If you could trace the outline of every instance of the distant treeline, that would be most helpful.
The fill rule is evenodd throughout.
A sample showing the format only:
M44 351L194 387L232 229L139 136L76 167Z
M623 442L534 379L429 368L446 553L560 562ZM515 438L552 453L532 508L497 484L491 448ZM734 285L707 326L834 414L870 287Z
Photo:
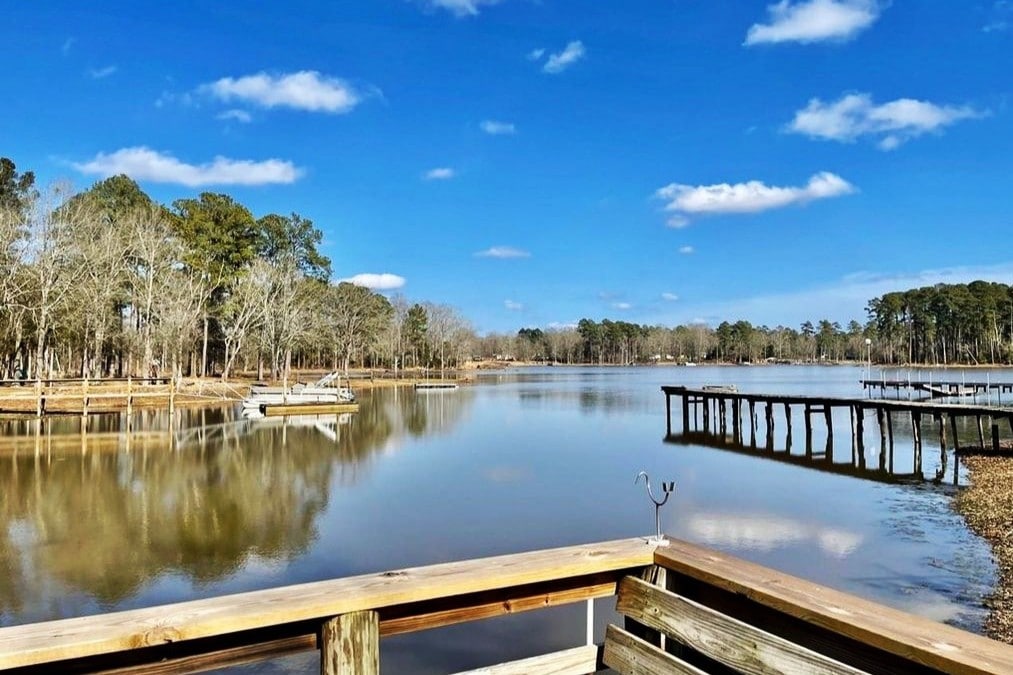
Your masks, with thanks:
M939 285L886 294L867 303L868 320L864 325L853 319L844 327L830 320L806 321L797 328L756 326L747 321L723 322L715 328L702 324L679 325L674 328L636 324L623 321L581 319L575 327L554 329L523 328L515 335L489 335L480 341L481 356L564 363L615 364L716 361L730 363L768 361L814 362L862 361L869 359L878 364L924 363L943 364L1013 363L1013 287L1004 284L976 281L969 284Z

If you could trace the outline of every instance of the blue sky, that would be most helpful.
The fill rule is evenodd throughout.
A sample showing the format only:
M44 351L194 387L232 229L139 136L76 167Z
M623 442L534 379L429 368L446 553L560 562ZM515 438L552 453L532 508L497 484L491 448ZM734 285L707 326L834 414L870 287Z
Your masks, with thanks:
M1013 79L1013 1L787 0L775 4L737 0L395 0L196 3L68 2L9 3L0 30L8 64L0 78L7 96L0 110L0 152L45 182L68 178L81 189L108 175L126 172L163 203L207 190L229 193L259 214L297 212L323 229L336 278L359 278L410 297L455 305L481 332L570 324L583 317L666 324L743 318L768 325L863 318L865 301L888 290L981 278L1013 283L1013 135L1009 107Z

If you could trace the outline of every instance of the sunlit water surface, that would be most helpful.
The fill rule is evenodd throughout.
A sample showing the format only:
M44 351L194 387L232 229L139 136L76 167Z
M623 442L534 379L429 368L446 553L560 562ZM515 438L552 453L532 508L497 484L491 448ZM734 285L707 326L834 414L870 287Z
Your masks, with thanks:
M678 484L662 519L668 533L962 628L981 630L984 599L995 580L988 549L951 510L954 461L951 457L943 485L882 483L717 448L666 443L664 384L734 384L742 391L861 397L861 367L756 367L519 369L478 375L477 383L454 391L419 393L391 388L362 393L359 415L246 421L234 409L184 410L172 424L164 413L138 412L129 423L119 415L94 417L83 434L79 418L0 422L0 626L146 606L395 568L647 534L653 529L653 508L633 479L640 469ZM385 672L447 672L579 645L584 631L583 607L561 608L384 640L382 661ZM834 462L851 462L850 420L835 418ZM312 670L313 655L246 667L259 672ZM910 429L898 419L895 463L911 463ZM868 464L875 465L879 455L878 431L871 417L866 430ZM931 477L940 466L938 446L926 439L924 472ZM601 600L598 630L610 617L608 600ZM783 418L779 417L775 447L785 449ZM815 424L813 446L825 444L824 425ZM673 431L681 431L680 407L673 404ZM966 374L968 380L987 377L979 370ZM960 379L959 370L934 376Z

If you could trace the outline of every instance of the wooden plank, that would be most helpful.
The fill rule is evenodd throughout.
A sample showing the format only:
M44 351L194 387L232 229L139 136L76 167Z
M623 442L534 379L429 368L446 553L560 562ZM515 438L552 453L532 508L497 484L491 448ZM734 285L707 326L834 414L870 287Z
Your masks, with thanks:
M399 606L388 611L381 611L380 631L383 636L394 635L447 626L460 623L558 606L597 598L615 596L617 580L612 578L607 581L580 581L581 585L574 588L564 587L568 581L556 582L564 586L558 590L538 585L534 587L524 587L505 600L499 592L490 593L488 598L477 598L463 602L455 598L449 599L444 603L432 601L425 606L420 606L416 603Z
M321 619L364 609L378 609L402 604L627 569L639 568L652 564L654 547L639 538L449 563L285 587L156 607L5 628L0 628L0 668L9 668L109 653L302 621Z
M583 646L487 667L457 673L456 675L583 675L596 672L601 664L601 648L595 645Z
M379 675L379 642L378 615L376 611L368 610L340 615L324 623L321 630L321 675Z
M805 673L809 675L860 675L865 672L846 665L670 592L658 588L633 577L627 577L620 584L617 611L651 627L710 658L739 672L750 675L769 675L775 673Z
M266 417L311 414L326 414L355 413L359 411L360 403L299 403L297 404L273 404L260 406L262 412Z
M608 625L606 632L603 659L604 664L623 675L706 675L705 672L624 631L615 625Z
M901 658L914 665L918 664L956 675L993 675L1013 673L1013 647L939 623L903 612L717 552L674 539L667 547L656 549L655 563L691 578L798 619L808 624L820 627Z

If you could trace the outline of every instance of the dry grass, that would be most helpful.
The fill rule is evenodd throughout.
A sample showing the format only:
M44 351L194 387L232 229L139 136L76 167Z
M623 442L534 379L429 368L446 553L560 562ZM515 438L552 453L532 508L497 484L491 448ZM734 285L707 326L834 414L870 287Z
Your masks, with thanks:
M996 588L986 602L991 612L984 628L990 637L1013 644L1013 457L970 456L963 459L970 472L970 486L957 495L954 506L975 533L989 541L998 568L999 576Z

